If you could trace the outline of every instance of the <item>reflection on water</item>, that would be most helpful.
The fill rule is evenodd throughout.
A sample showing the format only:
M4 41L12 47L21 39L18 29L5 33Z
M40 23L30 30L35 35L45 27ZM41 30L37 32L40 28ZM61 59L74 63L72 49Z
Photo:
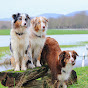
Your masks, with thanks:
M11 56L7 54L5 56L1 57L0 64L0 71L5 71L11 69L10 60Z
M10 70L11 68L10 62L9 64L4 65L6 64L2 65L0 65L0 72L3 71ZM79 56L80 57L77 57L76 63L74 67L74 68L78 67L82 67L82 61L83 57ZM84 66L88 66L88 58L86 57L85 56L85 60L84 63L85 61ZM4 60L5 62L6 60L6 59ZM64 49L64 48L63 47L63 49ZM66 48L66 50L67 50L67 49ZM70 50L70 49L69 48L69 50ZM7 60L9 62L8 60L10 59Z
M0 65L0 72L3 71L5 71L11 69L11 65L9 64L7 65Z

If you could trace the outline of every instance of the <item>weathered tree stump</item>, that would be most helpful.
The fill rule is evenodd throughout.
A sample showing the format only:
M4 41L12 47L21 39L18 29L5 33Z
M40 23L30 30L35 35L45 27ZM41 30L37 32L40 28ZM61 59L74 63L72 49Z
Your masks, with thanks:
M15 88L13 87L18 88L55 88L51 81L51 73L52 72L48 71L48 66L46 66L42 67L33 69L30 69L24 72L25 71L21 72L8 71L6 72L0 72L0 80L2 84L2 85L7 86L10 88ZM75 71L73 70L72 69L71 76L67 82L68 85L75 84L73 83L77 82L77 76ZM42 77L42 79L40 80L35 80L39 78Z
M39 78L44 76L45 74L45 72L46 74L48 70L48 66L44 66L44 67L34 69L25 71L26 72L16 72L12 71L6 72L0 72L0 80L2 84L2 85L7 86L13 88L15 85L15 88L19 88L23 86L23 87L27 85L27 83Z

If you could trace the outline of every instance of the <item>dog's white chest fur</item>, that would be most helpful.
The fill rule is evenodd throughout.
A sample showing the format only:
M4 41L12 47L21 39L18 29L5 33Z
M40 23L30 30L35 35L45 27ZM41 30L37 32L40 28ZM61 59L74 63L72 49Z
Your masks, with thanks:
M35 39L31 39L31 44L32 48L40 47L43 48L45 42L45 38L33 38Z
M70 74L72 70L72 65L71 64L67 64L66 66L61 69L61 74L60 74L57 76L58 80L63 81L67 80L70 76Z
M13 51L19 52L21 55L22 57L23 55L23 54L27 48L29 44L29 40L28 42L29 39L29 35L28 32L27 32L21 36L17 35L16 34L13 29L12 31L11 29L11 42ZM21 52L22 52L22 53L21 54Z

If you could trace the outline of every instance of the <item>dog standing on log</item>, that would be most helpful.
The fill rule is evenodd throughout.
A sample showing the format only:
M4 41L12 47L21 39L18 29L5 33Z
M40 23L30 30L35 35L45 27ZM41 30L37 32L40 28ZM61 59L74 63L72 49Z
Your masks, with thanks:
M15 66L14 70L16 71L20 71L20 67L22 71L23 70L26 70L27 69L26 64L28 57L27 59L27 54L29 46L29 30L28 32L29 24L29 19L30 19L28 15L29 14L25 14L17 13L18 14L13 14L12 17L13 19L12 24L12 28L10 33L11 37L10 49L12 57L11 60L12 66L14 63L14 68Z
M46 38L46 32L48 24L48 19L44 17L35 17L35 18L31 20L31 22L29 30L30 31L29 38L30 47L28 52L29 52L30 55L29 55L31 59L32 67L33 65L33 64L38 67L40 67L41 66L40 61L42 49L43 49Z
M41 56L41 60L43 63L43 64L47 63L51 71L52 79L53 84L54 83L56 79L57 81L57 83L55 88L59 88L62 84L63 88L67 88L67 86L65 82L70 76L72 69L75 64L76 59L76 55L77 57L78 55L75 51L71 50L73 51L61 51L61 50L58 43L55 39L48 37L46 40L45 45L43 49L42 55Z

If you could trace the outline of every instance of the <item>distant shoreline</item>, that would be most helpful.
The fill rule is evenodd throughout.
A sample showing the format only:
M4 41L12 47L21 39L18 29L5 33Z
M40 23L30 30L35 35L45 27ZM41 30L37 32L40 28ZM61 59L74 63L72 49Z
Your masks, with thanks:
M47 31L47 35L60 35L73 34L88 34L88 29L48 29ZM0 35L10 35L10 29L0 29Z

